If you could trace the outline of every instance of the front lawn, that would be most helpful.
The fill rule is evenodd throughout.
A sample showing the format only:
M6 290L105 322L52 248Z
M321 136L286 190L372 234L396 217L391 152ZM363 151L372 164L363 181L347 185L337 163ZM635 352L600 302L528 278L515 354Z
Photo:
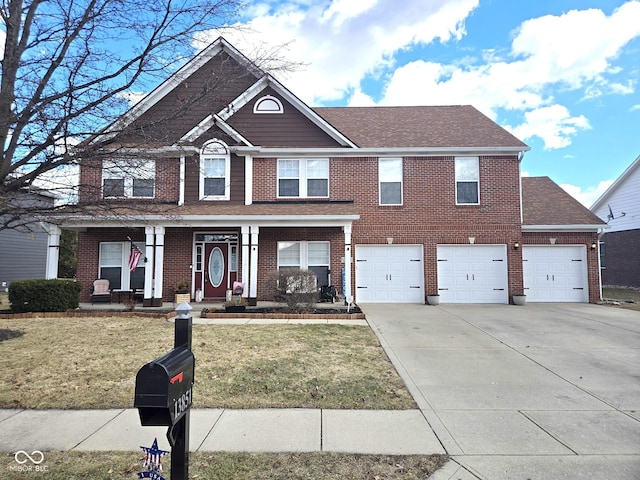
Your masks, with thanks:
M400 456L378 455L356 455L333 453L293 453L271 454L206 452L190 453L189 478L212 480L256 480L260 479L281 480L341 480L348 479L407 480L426 479L448 460L445 455L416 455ZM47 472L35 473L12 471L17 465L12 454L5 454L0 463L0 471L3 479L14 480L29 478L41 478L49 480L89 479L96 480L133 479L141 471L143 454L135 452L45 452L43 465ZM163 471L165 478L169 477L170 459L163 460Z
M320 325L195 325L193 331L193 349L196 360L196 377L194 389L194 408L264 408L401 409L417 408L415 403L371 330L362 326ZM173 324L159 319L115 318L68 318L0 319L0 356L3 366L0 370L0 408L80 409L132 408L136 373L141 366L170 350L173 345Z

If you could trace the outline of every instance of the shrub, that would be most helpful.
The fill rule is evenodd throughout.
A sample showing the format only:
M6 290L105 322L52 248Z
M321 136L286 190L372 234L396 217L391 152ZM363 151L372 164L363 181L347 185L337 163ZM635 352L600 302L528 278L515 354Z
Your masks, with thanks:
M314 305L318 300L317 278L313 272L304 270L291 268L292 269L283 269L273 272L267 276L266 280L267 292L275 301L282 302L286 302L287 306L292 310L300 311L313 309Z
M9 299L12 311L17 313L32 312L63 312L69 309L73 309L78 308L81 286L77 281L68 279L52 279L48 280L40 279L24 280L11 282L9 289Z

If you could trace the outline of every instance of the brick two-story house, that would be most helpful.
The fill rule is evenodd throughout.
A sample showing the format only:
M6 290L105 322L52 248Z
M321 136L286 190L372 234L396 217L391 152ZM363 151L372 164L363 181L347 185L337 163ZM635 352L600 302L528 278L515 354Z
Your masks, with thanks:
M520 161L529 147L471 106L330 108L310 108L270 75L262 71L223 39L218 39L91 142L101 153L82 159L80 201L95 211L66 217L63 227L79 230L78 278L85 286L82 299L88 299L90 282L99 277L110 278L113 288L143 288L145 306L171 301L175 284L184 278L189 281L192 298L221 299L236 280L245 284L244 295L251 300L267 299L263 279L278 268L299 267L316 271L319 285L334 284L342 296L358 302L425 302L426 295L439 293L441 302L509 303L512 295L526 292L532 301L595 301L599 299L597 256L591 249L601 223L596 217L584 217L584 208L574 203L550 220L526 214L528 199L531 211L541 208L535 195L561 194L554 182L520 178ZM142 248L147 259L132 273L127 267L130 250L129 238ZM543 285L536 275L546 268L549 275L565 281ZM549 271L564 261L568 271Z

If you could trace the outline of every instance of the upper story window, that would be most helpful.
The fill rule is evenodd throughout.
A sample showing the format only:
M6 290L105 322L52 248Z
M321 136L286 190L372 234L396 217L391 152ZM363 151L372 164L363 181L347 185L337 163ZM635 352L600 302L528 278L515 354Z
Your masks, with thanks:
M255 114L280 114L284 113L283 105L279 99L269 95L267 95L260 98L254 103L253 112Z
M478 157L456 157L455 162L456 199L456 204L479 204L479 161Z
M222 142L218 140L214 140L205 144L201 150L200 159L200 184L199 198L206 200L229 200L230 192L230 155L228 147Z
M144 159L111 159L102 161L102 190L104 198L113 197L128 198L132 197L141 198L153 198L155 191L155 161Z
M325 198L329 196L329 159L278 159L278 197L294 197L298 198L317 197L321 197Z
M380 158L378 171L379 175L379 201L380 205L403 205L403 165L402 158Z

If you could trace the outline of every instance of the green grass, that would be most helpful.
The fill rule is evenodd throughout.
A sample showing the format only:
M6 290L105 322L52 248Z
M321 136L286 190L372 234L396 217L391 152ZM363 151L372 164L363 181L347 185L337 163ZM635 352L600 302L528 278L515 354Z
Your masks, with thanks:
M306 479L315 480L371 479L384 480L414 480L427 478L448 459L443 455L422 455L400 456L376 455L357 455L330 453L300 453L270 454L207 452L190 453L189 478L213 480L257 480L261 479L282 480ZM45 460L41 465L47 471L42 473L11 471L18 465L11 454L5 454L0 462L0 478L11 480L36 477L51 480L77 480L81 479L104 480L132 479L142 470L142 454L137 452L44 452ZM170 460L163 460L163 475L168 478L170 473Z
M603 288L603 300L615 300L620 301L620 305L615 305L618 307L640 311L640 290L627 288Z
M415 403L372 331L364 326L320 325L196 325L193 330L193 349L196 360L194 399L194 408L279 408L400 409L415 408ZM173 345L173 324L159 319L137 318L35 318L31 319L0 319L0 357L4 366L0 371L0 408L79 409L132 408L136 373L140 367L170 350Z

